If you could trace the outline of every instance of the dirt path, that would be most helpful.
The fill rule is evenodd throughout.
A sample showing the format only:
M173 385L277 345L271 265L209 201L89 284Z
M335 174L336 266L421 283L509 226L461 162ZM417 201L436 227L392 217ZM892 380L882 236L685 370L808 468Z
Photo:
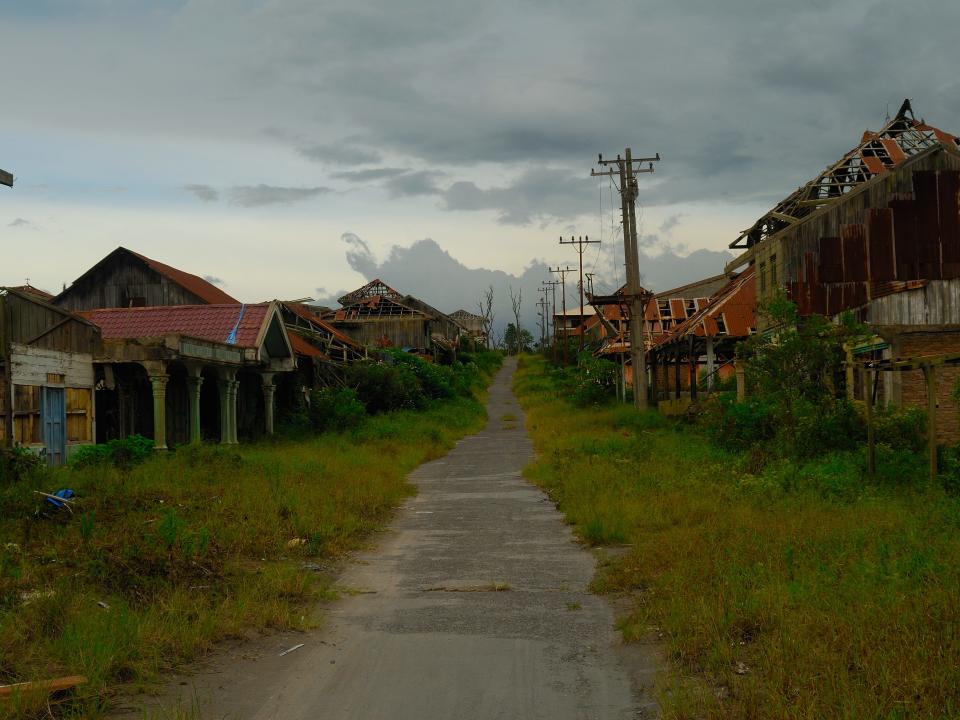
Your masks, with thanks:
M653 717L653 705L644 691L655 668L643 651L620 649L608 603L586 591L594 569L594 558L576 544L558 512L544 495L521 479L521 468L532 459L532 446L523 429L523 415L510 387L516 361L508 361L493 383L488 400L489 421L484 431L462 440L446 457L422 466L411 476L420 491L401 512L375 551L359 557L343 574L338 585L359 591L325 609L327 622L319 632L271 637L258 653L241 648L229 657L212 658L177 686L180 695L197 704L202 718L264 719L397 720L623 718ZM282 657L277 653L300 642L305 646Z

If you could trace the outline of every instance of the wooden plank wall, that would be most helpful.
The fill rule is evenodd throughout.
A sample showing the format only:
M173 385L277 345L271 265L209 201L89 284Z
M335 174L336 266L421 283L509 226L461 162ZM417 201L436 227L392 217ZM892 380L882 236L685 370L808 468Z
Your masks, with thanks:
M84 310L102 308L129 307L131 298L143 298L146 306L204 304L199 298L137 260L119 256L87 278L71 287L56 303L61 307L71 310Z

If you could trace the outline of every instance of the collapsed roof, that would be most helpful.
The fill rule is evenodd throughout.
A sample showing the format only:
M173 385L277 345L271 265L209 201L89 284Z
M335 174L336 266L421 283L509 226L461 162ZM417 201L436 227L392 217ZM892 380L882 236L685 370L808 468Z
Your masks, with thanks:
M799 188L759 219L728 246L733 249L745 249L797 222L821 208L832 203L863 183L896 167L911 157L939 144L955 150L960 148L958 137L916 119L909 101L905 99L896 116L877 132L865 131L860 144L805 185Z

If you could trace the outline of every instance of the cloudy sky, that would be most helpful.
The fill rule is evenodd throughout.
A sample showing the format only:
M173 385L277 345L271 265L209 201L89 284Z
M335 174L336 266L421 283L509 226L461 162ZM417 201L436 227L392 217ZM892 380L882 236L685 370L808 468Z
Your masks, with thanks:
M212 279L239 298L326 296L359 285L372 271L389 277L395 261L402 290L430 298L443 268L484 269L537 286L544 265L575 261L575 255L557 245L558 235L587 234L605 243L586 260L606 284L623 278L617 259L615 201L607 182L588 177L598 151L611 156L629 144L639 155L659 152L664 160L640 182L646 285L662 290L679 277L722 267L725 246L764 210L855 145L864 129L878 127L906 96L930 123L960 131L960 87L956 67L960 4L953 0L826 0L556 1L180 0L0 0L3 106L0 116L0 166L16 174L15 188L0 188L0 284L30 283L55 291L119 244Z

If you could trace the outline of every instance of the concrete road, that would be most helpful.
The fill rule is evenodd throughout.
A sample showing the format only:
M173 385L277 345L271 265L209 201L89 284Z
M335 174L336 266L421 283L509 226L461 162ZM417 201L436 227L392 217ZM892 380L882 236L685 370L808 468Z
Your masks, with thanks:
M422 466L411 476L420 493L406 505L374 551L361 556L346 569L338 584L357 592L327 608L327 623L319 632L270 638L272 646L255 657L215 663L182 682L184 695L194 694L204 718L316 720L591 719L651 718L656 711L644 688L656 670L648 652L638 660L620 646L609 604L586 591L594 570L594 557L577 545L561 517L543 493L523 481L521 471L533 455L519 406L510 388L516 361L509 360L490 388L486 429L461 441L446 457ZM280 658L277 651L301 642L305 646Z

